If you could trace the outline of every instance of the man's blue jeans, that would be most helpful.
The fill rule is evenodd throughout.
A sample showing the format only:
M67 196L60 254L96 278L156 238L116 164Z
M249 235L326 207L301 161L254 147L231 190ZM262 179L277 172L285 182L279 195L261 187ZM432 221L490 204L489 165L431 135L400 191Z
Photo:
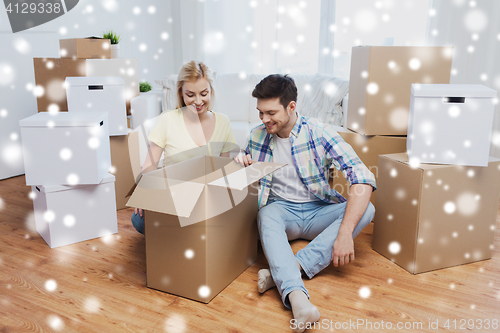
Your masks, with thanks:
M332 260L333 247L345 212L347 202L336 204L330 204L318 201L303 203L296 203L284 200L270 199L270 203L259 210L258 217L258 224L261 242L266 257L270 266L271 274L283 301L284 305L291 308L287 296L290 292L298 289L304 291L309 298L309 295L302 280L301 275L296 263L298 262L307 276L311 278L329 265ZM376 210L370 202L363 216L355 228L353 234L354 239L372 220ZM311 241L306 247L300 250L294 255L289 242L296 239L305 239Z

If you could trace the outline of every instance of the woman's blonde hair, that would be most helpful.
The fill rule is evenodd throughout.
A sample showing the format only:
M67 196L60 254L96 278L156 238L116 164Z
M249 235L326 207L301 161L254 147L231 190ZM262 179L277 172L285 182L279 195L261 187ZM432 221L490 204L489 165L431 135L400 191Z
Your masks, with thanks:
M186 106L183 99L182 88L185 82L191 81L195 81L202 78L206 79L209 83L211 96L209 105L208 106L208 110L211 110L213 105L214 91L214 79L212 71L204 63L197 61L193 60L185 64L181 69L178 76L177 85L177 108L181 108Z

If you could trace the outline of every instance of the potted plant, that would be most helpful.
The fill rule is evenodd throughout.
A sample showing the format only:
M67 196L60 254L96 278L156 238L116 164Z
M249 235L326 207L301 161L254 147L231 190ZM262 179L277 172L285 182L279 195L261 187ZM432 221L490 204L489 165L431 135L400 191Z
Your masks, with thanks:
M140 82L139 86L141 94L142 93L144 93L149 91L153 89L152 88L150 84L146 81L142 82Z
M111 45L111 58L119 58L119 43L118 45L120 38L121 37L111 30L111 31L108 32L103 34L103 38L106 39L110 39Z

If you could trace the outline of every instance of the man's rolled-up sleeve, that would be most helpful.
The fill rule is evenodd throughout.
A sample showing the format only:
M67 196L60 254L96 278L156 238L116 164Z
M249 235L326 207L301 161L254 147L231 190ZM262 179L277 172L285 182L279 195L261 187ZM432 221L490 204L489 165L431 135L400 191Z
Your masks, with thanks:
M325 150L326 156L330 159L337 169L341 171L351 187L354 184L364 184L371 185L374 192L376 189L376 181L374 175L359 158L351 146L343 140L343 139L336 131L325 129L323 137L323 145Z

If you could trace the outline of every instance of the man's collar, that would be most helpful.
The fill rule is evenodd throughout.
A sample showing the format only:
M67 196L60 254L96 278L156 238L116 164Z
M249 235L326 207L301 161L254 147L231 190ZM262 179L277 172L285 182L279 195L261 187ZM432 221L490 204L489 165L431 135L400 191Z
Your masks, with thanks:
M301 116L297 111L296 114L297 118L294 127L292 128L291 135L297 137L300 129L301 120Z

